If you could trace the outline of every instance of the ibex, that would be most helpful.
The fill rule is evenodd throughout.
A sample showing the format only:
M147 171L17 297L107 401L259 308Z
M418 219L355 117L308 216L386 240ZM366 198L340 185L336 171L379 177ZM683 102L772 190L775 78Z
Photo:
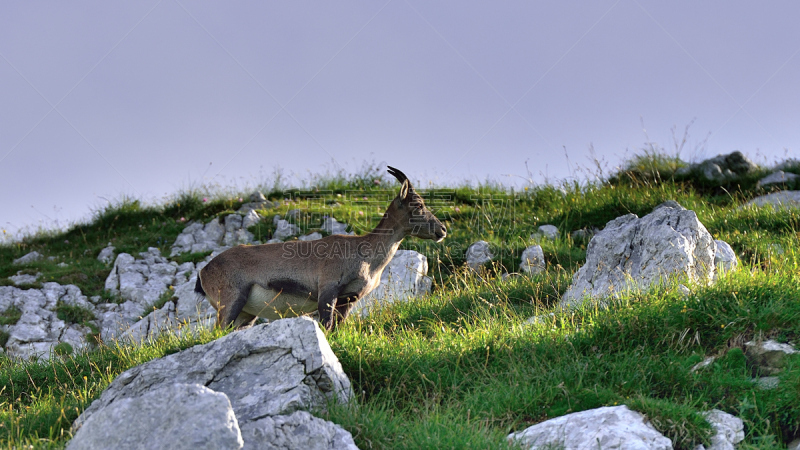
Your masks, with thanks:
M441 242L447 236L445 227L426 206L405 175L399 170L390 166L388 171L402 183L399 194L392 201L378 225L373 231L363 236L333 235L315 241L300 241L236 247L226 250L213 259L199 272L195 291L206 296L217 311L217 326L224 327L232 325L236 328L249 326L259 317L274 319L301 315L317 311L323 326L330 330L347 317L355 302L369 293L379 284L382 273L407 235Z

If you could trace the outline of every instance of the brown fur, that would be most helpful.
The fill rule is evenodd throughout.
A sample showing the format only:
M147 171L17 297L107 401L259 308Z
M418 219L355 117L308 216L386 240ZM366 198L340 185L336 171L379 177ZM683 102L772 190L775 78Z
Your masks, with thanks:
M198 276L198 292L204 291L210 302L217 310L217 325L226 327L232 324L236 327L249 326L259 316L274 318L304 314L314 305L325 328L331 329L347 316L354 303L377 287L382 273L407 235L440 242L446 235L446 229L426 207L403 173L390 167L390 172L403 182L400 193L390 204L382 220L373 231L363 236L332 235L315 241L299 241L249 246L237 246L220 254L201 270Z

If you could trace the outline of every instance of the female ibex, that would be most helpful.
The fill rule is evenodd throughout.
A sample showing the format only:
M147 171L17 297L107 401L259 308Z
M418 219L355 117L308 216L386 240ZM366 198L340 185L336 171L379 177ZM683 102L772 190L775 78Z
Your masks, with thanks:
M391 203L379 224L373 231L363 236L333 235L315 241L297 241L249 246L238 246L225 251L210 261L199 273L195 291L206 296L217 311L217 324L222 327L243 327L252 324L257 316L275 319L318 311L322 324L329 330L346 318L355 301L371 292L379 283L383 271L406 236L414 236L439 242L445 238L446 230L442 223L430 212L407 178L401 171L389 166L388 172L397 178L402 184L399 194Z

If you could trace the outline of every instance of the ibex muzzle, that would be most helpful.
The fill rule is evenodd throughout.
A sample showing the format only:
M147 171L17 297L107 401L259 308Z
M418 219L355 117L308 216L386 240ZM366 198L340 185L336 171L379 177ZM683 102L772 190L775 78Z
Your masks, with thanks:
M332 235L315 241L297 241L249 246L237 246L222 253L210 261L199 273L195 291L206 296L217 311L217 324L222 327L232 325L236 327L250 326L258 316L274 319L301 315L317 311L324 326L329 330L346 318L355 302L369 293L379 284L382 273L407 235L441 242L447 234L444 226L428 209L405 175L397 169L390 166L388 172L397 178L402 184L399 194L393 199L382 219L373 231L362 236Z

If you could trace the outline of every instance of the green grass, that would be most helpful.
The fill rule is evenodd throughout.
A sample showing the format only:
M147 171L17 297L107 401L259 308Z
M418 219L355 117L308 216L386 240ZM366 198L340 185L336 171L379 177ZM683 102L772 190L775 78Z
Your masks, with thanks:
M553 417L597 407L625 404L644 415L681 450L708 443L710 428L700 413L717 408L741 417L746 423L746 437L739 449L780 448L800 434L800 358L791 358L776 390L761 390L751 381L758 371L742 354L743 342L761 336L797 345L800 340L800 212L740 207L758 193L751 178L716 186L674 174L684 161L646 152L606 182L584 185L532 186L515 193L493 185L425 190L425 201L448 226L448 238L440 244L408 238L401 247L425 253L434 285L432 294L407 303L393 305L365 319L352 318L326 336L352 382L357 398L349 405L330 405L326 417L351 431L359 448L507 448L506 435ZM694 286L688 298L680 295L671 283L615 300L608 308L562 312L555 306L585 258L587 241L572 241L571 230L598 227L623 214L644 215L668 199L695 211L712 236L730 243L740 259L740 270L724 276L713 286ZM41 280L77 284L86 295L103 295L107 301L115 300L101 290L110 269L95 259L109 241L121 252L135 254L157 246L164 254L189 220L205 221L233 213L250 194L188 192L162 206L146 206L128 198L97 213L93 222L76 226L64 233L42 233L0 248L0 278L12 275L21 269L44 274ZM143 362L219 337L221 332L205 332L193 337L164 336L143 346L120 347L99 346L88 352L57 351L63 356L46 361L20 363L0 356L0 442L7 447L64 447L72 420L121 372ZM291 219L304 233L318 230L323 217L332 216L361 234L376 226L396 188L373 163L354 176L339 172L312 177L304 189L285 189L277 183L261 189L277 207L261 213L266 219L249 230L266 241L274 230L272 215L286 216L295 208L302 213ZM545 273L499 280L503 272L517 272L523 250L534 243L529 236L543 223L559 226L559 238L541 241L548 267ZM471 243L483 239L490 243L497 258L476 272L465 269L464 253ZM90 324L88 311L59 304L57 315L68 322ZM33 250L56 258L13 268L9 262ZM717 357L713 364L694 373L689 369L709 355ZM200 262L208 253L180 255L175 262ZM0 325L15 323L21 312L7 309ZM172 300L173 291L166 292L156 307ZM527 322L534 314L542 320Z

